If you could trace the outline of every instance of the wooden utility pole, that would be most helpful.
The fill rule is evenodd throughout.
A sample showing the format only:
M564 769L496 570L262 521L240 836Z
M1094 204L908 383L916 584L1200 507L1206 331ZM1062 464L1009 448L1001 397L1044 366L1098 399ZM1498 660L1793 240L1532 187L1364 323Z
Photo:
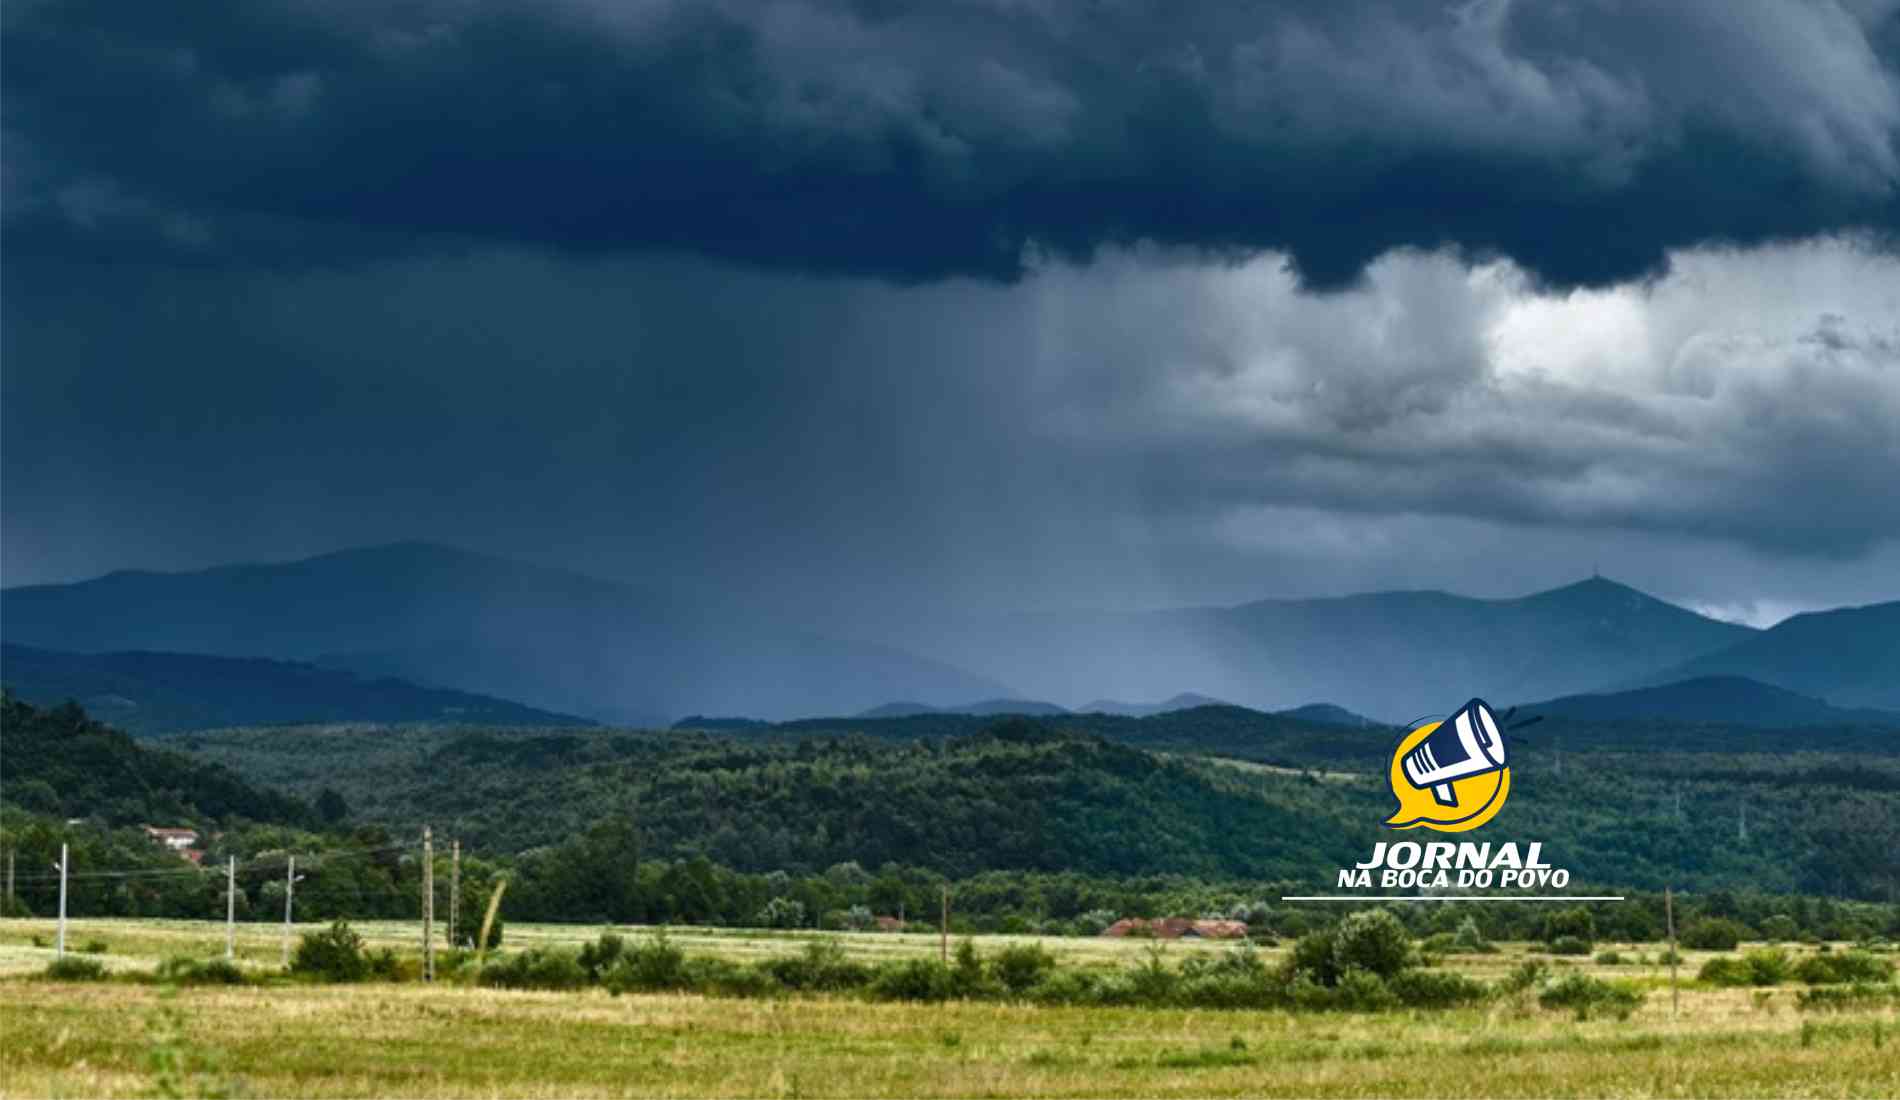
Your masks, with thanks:
M234 960L235 922L235 855L230 855L227 864L227 939L225 956L227 960Z
M942 895L940 925L940 953L942 961L947 964L948 958L948 931L949 891L947 885L942 888Z
M433 955L433 910L434 906L432 829L425 825L423 833L422 927L423 953L423 981L432 981L434 976Z
M1672 887L1666 886L1665 894L1666 922L1670 946L1670 969L1672 1000L1672 1015L1679 1015L1679 991L1677 985L1677 970L1679 954L1677 947L1675 928L1673 917L1673 902Z
M484 959L491 931L498 912L499 905L508 879L502 878L497 882L488 904L476 945L479 966Z
M459 838L452 840L451 882L447 931L447 942L452 949L457 943L457 936L459 928L459 905L460 855Z
M290 960L290 943L292 930L294 885L297 880L294 855L288 858L285 886L286 890L282 944L282 964L287 967Z
M59 906L56 957L63 958L65 953L67 922L67 885L69 862L69 852L67 843L62 843L59 869L60 873Z
M6 881L7 911L10 914L16 911L17 905L15 890L15 860L16 850L10 846L7 852Z

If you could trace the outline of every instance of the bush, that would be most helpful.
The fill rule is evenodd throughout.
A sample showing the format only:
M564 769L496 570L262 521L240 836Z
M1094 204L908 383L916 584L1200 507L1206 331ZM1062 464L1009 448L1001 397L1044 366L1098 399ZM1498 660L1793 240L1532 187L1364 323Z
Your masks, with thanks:
M604 974L621 955L624 949L625 943L621 936L612 932L604 932L595 943L584 945L578 954L577 961L587 973L589 980L596 983L601 981Z
M497 988L514 989L571 990L583 988L589 984L589 978L576 953L553 948L532 948L519 954L492 958L481 970L479 980L482 985Z
M1423 1008L1445 1008L1480 1002L1488 996L1490 990L1484 983L1455 972L1414 968L1401 972L1386 981L1387 988L1400 1003L1408 1007Z
M1493 953L1495 949L1484 936L1474 917L1467 916L1460 924L1454 936L1454 948L1461 953Z
M990 972L1006 991L1012 995L1021 995L1042 981L1046 973L1055 967L1057 961L1039 944L1006 946L990 962Z
M1607 1011L1624 1020L1644 1001L1644 995L1640 990L1623 983L1612 983L1575 972L1552 982L1541 991L1538 998L1540 1005L1547 1009L1565 1008L1573 1010L1579 1019L1587 1019L1593 1012Z
M739 997L761 997L775 995L779 990L778 984L767 970L712 956L691 957L686 961L683 988L709 994Z
M1698 979L1715 985L1726 986L1774 986L1788 979L1792 970L1787 954L1778 948L1753 950L1740 958L1728 956L1717 956L1708 960L1698 973Z
M1500 983L1500 989L1507 993L1519 993L1535 988L1541 984L1549 973L1549 965L1543 961L1532 959L1523 961L1503 978Z
M762 964L762 969L784 988L801 991L824 992L857 989L869 983L871 971L861 964L851 961L836 940L809 941L799 955L771 958Z
M95 959L74 955L66 955L49 963L42 974L47 979L62 981L98 981L106 979L106 972L102 963Z
M1885 982L1894 974L1894 964L1890 961L1864 952L1854 951L1832 954L1807 956L1795 967L1792 973L1796 979L1811 986L1863 982Z
M1616 966L1623 965L1628 961L1616 951L1610 950L1601 952L1595 958L1596 964L1607 966Z
M1746 938L1748 930L1737 922L1726 918L1715 917L1709 918L1704 917L1692 922L1681 932L1680 943L1690 948L1700 950L1733 951L1742 939Z
M154 975L161 983L184 985L245 985L249 980L244 972L232 962L222 958L202 960L184 956L173 956L160 963Z
M1378 1011L1396 1007L1399 1001L1380 975L1368 970L1355 968L1343 972L1337 985L1333 990L1336 1007L1351 1011Z
M1583 941L1585 947L1583 951L1566 953L1587 954L1597 935L1594 919L1589 910L1582 907L1572 907L1555 911L1546 916L1542 928L1542 938L1547 942L1553 942L1563 939L1574 939Z
M1859 983L1851 985L1822 986L1799 991L1796 995L1797 1009L1801 1011L1842 1011L1876 1007L1889 1003L1900 1002L1900 991L1893 985Z
M926 958L913 958L889 964L879 968L871 983L871 994L879 999L934 1002L948 1000L955 994L957 982L950 968L940 961Z
M688 988L689 980L684 953L661 931L619 952L617 961L605 977L605 983L612 992L677 990Z
M302 934L290 968L293 974L322 981L337 982L357 982L366 980L371 976L374 961L365 955L361 938L345 921L339 919L328 929Z
M1341 973L1355 968L1383 978L1396 974L1408 965L1412 952L1410 936L1402 922L1387 909L1376 909L1349 914L1334 932L1334 953L1336 966Z
M1575 936L1560 936L1546 944L1546 949L1549 954L1567 956L1581 956L1588 955L1591 949L1591 942Z
M98 939L91 939L79 949L85 954L92 955L106 954L109 949L106 941Z
M1315 984L1329 987L1336 984L1340 970L1335 957L1335 943L1332 931L1311 932L1297 939L1288 953L1286 964L1290 976L1304 977Z

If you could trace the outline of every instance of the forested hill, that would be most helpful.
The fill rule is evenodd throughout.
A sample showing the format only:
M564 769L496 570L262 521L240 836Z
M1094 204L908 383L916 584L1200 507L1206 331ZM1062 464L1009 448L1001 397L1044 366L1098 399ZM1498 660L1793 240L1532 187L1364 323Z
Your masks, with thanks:
M991 869L1034 869L1103 875L1174 874L1329 883L1343 860L1365 858L1393 804L1385 783L1362 768L1304 770L1180 753L1154 753L1018 718L947 738L804 735L356 728L231 731L180 736L174 744L240 770L248 779L309 796L334 785L357 811L355 822L407 830L428 821L486 852L514 852L569 843L607 822L634 823L643 856L696 857L747 870L811 873L845 860L873 867L889 861L956 875ZM1753 889L1882 898L1900 887L1900 755L1876 749L1819 752L1782 732L1659 724L1638 727L1643 747L1591 746L1592 737L1612 738L1585 723L1552 721L1515 740L1511 802L1484 839L1542 840L1550 857L1585 882L1645 889ZM1800 738L1889 738L1890 730L1800 730ZM1390 738L1368 731L1358 759L1382 759ZM1762 739L1745 752L1719 746L1729 735ZM1334 727L1335 739L1361 735Z
M28 811L60 817L97 819L112 825L196 825L237 818L258 822L300 824L311 821L310 807L297 799L253 786L222 766L147 747L123 733L92 720L76 704L40 709L7 694L0 704L0 767L4 767L3 801Z

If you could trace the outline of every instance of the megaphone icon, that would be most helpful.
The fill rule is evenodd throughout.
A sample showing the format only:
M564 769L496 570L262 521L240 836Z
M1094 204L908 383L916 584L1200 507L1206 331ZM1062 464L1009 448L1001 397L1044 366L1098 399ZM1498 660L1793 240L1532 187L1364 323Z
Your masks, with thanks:
M1504 744L1493 712L1483 700L1474 698L1405 755L1402 764L1407 779L1417 788L1430 789L1436 802L1444 806L1456 806L1452 784L1455 780L1502 770L1505 766Z

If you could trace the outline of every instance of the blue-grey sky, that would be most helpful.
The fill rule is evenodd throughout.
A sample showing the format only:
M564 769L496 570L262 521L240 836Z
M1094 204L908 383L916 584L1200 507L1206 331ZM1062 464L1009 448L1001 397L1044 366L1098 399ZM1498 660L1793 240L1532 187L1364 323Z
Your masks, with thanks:
M1507 595L1570 580L1594 567L1663 596L1759 623L1800 608L1900 595L1900 3L1244 3L1093 2L292 2L175 6L18 0L4 14L4 293L0 560L8 584L302 554L405 537L454 542L677 590L716 606L763 608L869 628L947 610L1166 605L1402 586Z

